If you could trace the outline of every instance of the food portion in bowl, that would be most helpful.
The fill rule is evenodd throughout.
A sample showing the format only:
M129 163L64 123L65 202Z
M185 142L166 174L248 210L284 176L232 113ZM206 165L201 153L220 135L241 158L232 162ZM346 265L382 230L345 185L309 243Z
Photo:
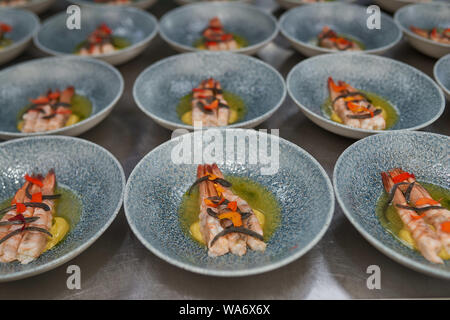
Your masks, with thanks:
M221 256L229 253L240 256L246 255L248 246L251 250L264 252L266 248L266 242L274 231L279 220L280 210L275 197L262 186L246 178L232 177L225 178L217 164L197 166L197 179L188 190L184 196L180 211L181 221L194 239L207 247L209 256L214 257Z
M216 51L223 50L235 50L248 46L247 41L242 37L238 35L227 33L218 17L215 17L210 20L208 25L202 33L202 38L198 39L194 44L194 47L199 48L197 49Z
M103 54L108 54L128 47L131 43L125 38L113 35L113 30L104 23L103 23L95 30L89 35L87 39L78 45L75 49L75 53L84 56L93 56Z
M324 26L322 30L315 40L314 42L320 47L330 49L341 51L360 51L364 50L364 46L361 42L354 39L352 37L341 34L339 34L328 26Z
M0 0L0 7L6 6L9 7L23 6L31 2L31 0Z
M410 26L410 30L416 34L427 39L440 43L446 44L450 44L450 28L448 28L444 29L435 27L430 30L426 30L415 26Z
M372 130L383 130L392 126L396 121L398 117L394 107L387 101L372 93L364 92L355 88L343 81L335 82L332 77L328 77L328 81L329 99L324 103L323 108L325 115L334 121L351 127Z
M240 120L244 117L246 112L245 105L242 99L236 95L230 92L224 91L221 86L220 82L212 78L210 78L201 82L199 86L193 89L191 93L183 97L177 107L177 112L182 122L189 125L210 127L225 126L232 124Z
M76 195L66 188L58 187L54 170L50 170L45 177L39 174L25 175L24 183L11 199L4 199L0 211L0 215L3 215L0 221L0 262L7 263L18 261L22 264L27 264L37 259L45 252L52 249L62 241L78 221L81 213L81 203Z
M414 174L405 171L399 168L395 168L381 173L383 185L386 192L380 198L377 205L377 214L383 226L398 239L407 246L420 252L428 261L438 264L442 264L444 260L450 259L450 190L431 184L416 181Z
M9 34L12 30L12 27L8 24L0 22L0 50L1 50L10 45L13 43L13 40L8 37L8 32Z
M34 99L31 99L31 104L25 107L19 114L17 128L20 132L27 133L31 133L42 132L59 129L65 127L75 124L89 117L92 112L92 104L87 97L77 94L74 87L71 86L61 91L57 89L53 91L49 89L46 93Z

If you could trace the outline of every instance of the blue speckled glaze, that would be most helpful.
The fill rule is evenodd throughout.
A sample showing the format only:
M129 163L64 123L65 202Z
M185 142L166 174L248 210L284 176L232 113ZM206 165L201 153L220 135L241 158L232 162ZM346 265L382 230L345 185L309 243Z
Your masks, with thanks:
M341 54L328 54L315 57L302 61L293 68L287 77L287 88L290 95L303 112L312 114L323 119L327 124L354 131L372 133L385 132L406 129L413 130L422 128L436 121L445 109L445 99L441 89L435 83L432 79L420 71L406 64L387 58L370 55L343 53ZM327 85L327 80L329 76L336 80L342 80L359 89L374 93L390 102L399 113L399 119L393 127L387 130L370 130L354 128L333 121L323 114L322 105L329 96Z
M157 0L134 0L129 4L124 4L124 6L129 6L144 9L148 8L157 2ZM84 6L100 6L108 5L110 4L105 4L97 3L93 0L68 0L68 2L79 5Z
M160 34L163 39L169 43L186 51L199 51L194 46L194 42L201 38L202 32L208 25L210 19L216 16L219 17L226 31L243 37L248 41L248 46L240 49L229 51L238 52L244 52L268 43L274 39L278 32L277 22L273 16L251 5L242 3L222 2L215 2L213 3L197 3L183 6L170 11L161 18L160 23Z
M300 257L315 245L323 235L330 223L334 209L334 198L331 184L327 175L317 161L301 148L279 137L279 172L274 175L261 175L260 169L268 165L249 164L248 154L258 152L255 143L246 148L246 160L240 163L228 157L225 164L218 164L224 174L249 178L265 187L274 194L281 208L281 223L267 244L265 253L249 251L246 255L239 257L229 254L215 258L208 257L206 248L201 246L185 233L182 229L178 213L183 194L196 179L197 164L174 164L171 159L172 150L184 138L192 138L195 133L190 133L162 144L144 157L131 174L127 183L124 205L127 218L132 230L143 244L156 255L170 263L184 269L203 274L221 276L241 276L260 273L278 268ZM209 131L223 137L227 135L247 136L253 139L267 139L267 134L251 130L233 129L214 129ZM207 145L209 138L205 135L203 141L203 146Z
M122 6L108 6L106 11L103 5L102 7L98 7L82 8L81 23L83 27L79 30L71 30L66 27L67 14L65 12L55 15L44 22L40 30L34 39L36 46L45 52L52 55L73 54L77 45L84 41L100 24L105 23L112 29L114 35L125 38L132 43L130 46L112 53L97 55L96 57L120 55L132 50L141 44L149 42L157 35L157 22L153 15L142 10L130 7Z
M338 160L334 170L333 181L337 199L346 216L362 235L379 250L398 262L415 270L439 277L450 279L450 261L446 261L444 265L438 265L430 263L417 251L410 249L392 236L381 224L375 212L376 204L384 189L380 173L393 168L400 167L409 172L413 172L418 180L434 184L449 189L450 185L448 178L448 149L450 145L450 138L446 136L421 132L392 132L368 137L355 143L345 150Z
M16 137L21 137L36 134L22 133L17 130L17 116L22 109L29 104L29 98L35 98L50 88L55 89L63 89L69 86L74 86L77 93L87 97L91 101L93 108L91 116L84 120L72 126L46 132L47 133L63 133L69 128L82 125L87 122L92 121L111 110L122 94L124 85L122 77L116 69L104 62L88 58L68 57L54 57L37 59L10 67L0 72L0 99L2 106L0 110L0 133Z
M0 173L0 202L11 198L17 190L23 183L23 176L27 173L36 172L45 173L54 167L58 184L73 191L79 198L82 204L82 212L80 220L70 232L65 240L49 251L45 253L36 260L27 265L22 265L18 262L10 263L0 263L0 282L20 279L41 273L52 269L70 260L85 250L105 231L115 218L121 206L125 184L125 177L121 166L111 153L99 146L90 142L76 138L57 136L43 136L45 137L24 138L0 144L0 167L3 168Z
M14 40L11 45L4 48L0 50L0 55L5 55L9 51L26 42L30 40L33 36L39 29L39 19L36 15L31 12L25 10L5 8L0 8L0 22L8 24L12 27L12 31L7 34L7 38Z
M197 87L202 80L212 77L220 81L223 89L237 95L243 99L247 108L247 114L243 120L229 126L230 127L249 127L257 124L274 113L285 99L286 91L284 80L278 72L266 63L251 57L225 52L199 52L176 55L160 61L143 71L134 84L133 94L137 105L148 115L156 120L173 127L192 129L193 127L183 123L176 112L176 108L181 98L190 93L193 88Z
M384 51L396 45L401 39L402 35L401 31L395 22L387 14L381 13L381 22L382 28L371 30L367 28L367 7L343 3L317 3L315 4L300 6L290 10L281 16L279 24L282 34L290 40L300 45L307 47L313 47L323 52L338 52L338 51L317 46L314 42L324 26L328 26L336 32L353 38L362 42L365 47L365 53L375 53L378 51Z
M449 54L438 60L438 61L435 65L433 72L434 73L434 77L438 83L444 91L449 99L450 99L450 54Z
M435 28L435 27L445 29L449 27L450 7L450 3L436 2L437 3L416 4L412 4L399 9L395 14L394 19L405 33L415 38L434 45L442 47L448 47L450 51L450 44L444 44L433 41L420 36L411 31L409 27L414 26L428 30Z

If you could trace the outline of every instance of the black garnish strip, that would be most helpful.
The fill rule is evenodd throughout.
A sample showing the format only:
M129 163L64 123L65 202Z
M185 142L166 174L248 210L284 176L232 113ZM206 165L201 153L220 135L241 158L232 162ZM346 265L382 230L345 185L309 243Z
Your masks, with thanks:
M202 182L208 180L209 176L207 175L208 176L204 176L196 180L189 188L187 192L187 194L190 194L193 188L193 187Z
M396 204L396 208L397 207L405 209L414 211L418 213L424 212L429 210L436 209L438 210L445 209L444 207L440 206L433 206L419 207L421 208L409 206L406 205Z
M4 242L10 238L25 231L35 231L44 233L49 236L52 237L52 234L46 230L42 228L37 227L33 227L29 226L22 229L18 229L9 233L4 237L1 239L0 240L0 244Z
M23 204L27 207L36 207L44 209L46 211L50 211L50 207L46 204L45 203L31 202L27 202ZM5 213L11 210L15 210L17 208L15 204L11 206L0 210L0 214L1 214Z
M372 115L371 113L356 114L352 115L347 115L348 118L357 119L364 119L371 118L375 116L381 113L382 111L381 109L377 109L373 112L373 116Z
M405 192L405 198L408 204L410 202L410 198L411 192L415 184L415 181L411 183L410 184Z
M334 105L339 99L344 98L351 96L362 96L367 102L371 103L371 101L366 94L363 93L358 91L359 92L348 92L345 94L343 94L335 98L332 103L332 106L334 106Z
M409 185L409 183L405 182L400 182L398 183L393 185L393 186L390 192L389 191L389 195L388 199L387 204L390 204L392 201L394 197L395 193L397 189L400 185Z
M43 195L42 198L44 200L52 200L57 199L61 197L61 194L56 194L52 195ZM26 197L30 199L32 198L32 196L29 189L32 185L33 184L28 184L28 185L25 191Z
M217 213L213 210L211 208L207 208L207 213L211 216L215 218L218 218L218 213Z
M217 183L223 186L228 188L232 186L232 184L224 179L220 178L215 178L217 179L211 180L215 183Z
M240 233L248 235L253 237L259 240L264 241L264 240L263 236L249 229L242 227L228 227L216 235L210 244L211 248L214 244L219 238L231 233Z
M31 217L27 218L24 218L24 220L16 220L8 221L10 220L4 221L0 221L0 226L14 225L18 225L30 223L37 221L41 217Z

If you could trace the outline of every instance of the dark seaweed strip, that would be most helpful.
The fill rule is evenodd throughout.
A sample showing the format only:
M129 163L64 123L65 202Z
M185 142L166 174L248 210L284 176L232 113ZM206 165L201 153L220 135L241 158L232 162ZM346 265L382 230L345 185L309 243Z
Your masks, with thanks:
M332 105L333 106L339 99L348 97L353 96L362 96L365 100L366 101L370 103L372 102L370 98L365 94L361 92L347 92L347 93L340 95L333 100Z
M414 211L418 213L419 213L434 209L440 210L445 209L444 207L440 206L435 206L419 207L421 208L409 206L405 205L397 204L396 206L400 208L401 208Z
M56 194L52 195L43 195L42 198L44 200L53 200L57 199L61 197L61 194ZM32 184L30 182L27 187L25 191L27 198L31 199L32 197L32 196L30 192L30 188Z
M24 231L33 231L40 232L44 233L49 236L52 237L52 234L46 230L42 228L29 226L29 227L24 228L22 229L18 229L14 231L9 233L1 239L0 240L0 244L4 242L10 238L23 232Z
M193 187L202 182L208 180L209 176L204 176L200 178L195 181L189 188L187 192L188 196L190 194L193 188Z
M13 206L10 206L0 210L0 214L6 213L11 210L13 210L17 207L15 205L11 205Z
M207 175L196 180L189 188L187 192L187 194L190 194L194 186L200 183L209 179L211 175ZM228 188L232 186L232 184L224 179L220 178L217 178L213 180L210 180L215 183L217 183L223 186Z
M415 184L415 181L411 183L410 184L405 192L405 198L408 203L410 202L410 198L411 192Z
M47 204L38 202L27 202L23 204L28 207L40 208L46 211L50 211L50 207Z
M41 217L31 217L29 218L25 218L24 221L20 220L6 221L0 221L0 226L14 225L18 225L30 223L37 221Z
M221 103L220 102L218 107L221 108L225 108L229 109L229 106L225 104Z
M249 229L242 227L228 227L216 235L210 244L211 248L217 240L222 237L231 233L240 233L248 235L253 237L259 240L264 241L264 240L263 236Z
M220 178L217 178L212 181L216 183L217 183L223 186L228 188L232 186L232 184L224 179Z
M207 208L207 213L211 216L218 219L218 213L217 213L213 210L211 208Z
M409 185L409 183L405 182L400 182L396 184L394 184L394 185L389 193L389 195L388 199L387 204L390 204L392 201L394 197L395 193L397 189L400 185Z
M357 119L364 119L371 118L375 116L381 113L382 111L381 109L377 109L373 112L373 116L372 115L371 113L367 113L351 115L347 115L348 118Z

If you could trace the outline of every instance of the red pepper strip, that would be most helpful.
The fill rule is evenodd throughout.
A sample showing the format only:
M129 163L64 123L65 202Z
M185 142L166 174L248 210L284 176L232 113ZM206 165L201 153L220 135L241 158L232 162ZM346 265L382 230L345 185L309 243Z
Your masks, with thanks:
M433 28L431 32L432 37L433 36L437 36L438 34L437 29L435 28Z
M231 201L233 202L229 202L227 206L227 207L233 211L236 211L237 209L237 202L235 201Z
M394 184L401 182L410 178L414 178L415 180L415 176L414 175L407 172L403 172L405 173L402 173L391 178L393 179Z
M16 211L18 214L22 213L26 211L26 206L22 203L18 203L14 204L16 205Z
M206 89L197 88L193 88L192 91L195 92L204 92L205 90Z
M112 32L112 31L104 22L100 27L100 29L104 32L108 34L111 34Z
M31 202L35 202L39 203L42 202L43 198L42 200L42 194L43 193L39 192L32 195L32 197Z
M347 105L352 112L360 112L365 111L371 114L372 118L374 115L374 113L367 108L351 102L350 101Z
M25 218L22 213L20 213L15 216L7 220L10 221L20 221L25 222Z
M415 203L415 205L416 207L424 205L437 205L441 204L437 201L429 198L419 198Z
M27 173L24 178L25 178L25 180L40 187L43 187L43 182L41 180L34 178L30 177Z
M60 96L60 92L56 91L57 92L50 92L47 97L51 100L55 100L59 98Z
M59 114L72 114L72 111L69 109L62 108L64 109L60 109L56 110L56 113Z
M0 23L0 27L1 31L7 33L5 32L10 32L12 31L12 27L10 25L2 23Z
M45 104L49 103L49 101L48 97L40 97L42 98L33 99L30 101L34 104Z
M216 208L218 207L218 203L214 203L214 202L208 199L204 199L205 204L208 206Z
M450 233L450 221L445 221L447 222L443 222L441 225L441 229L443 232Z
M216 100L214 101L209 105L205 105L204 108L208 110L212 110L217 108L219 106L219 102L220 101Z
M425 215L426 214L423 214L419 215L410 215L410 216L413 220L417 220L422 219Z
M230 219L235 227L239 227L242 226L242 219L240 213L232 211L224 213L218 215L218 217L220 220L225 219Z
M217 45L217 42L211 41L207 41L206 44L206 46L210 47L208 46L213 46Z
M226 35L222 35L221 38L222 41L229 41L233 39L233 35L229 34L224 34Z

